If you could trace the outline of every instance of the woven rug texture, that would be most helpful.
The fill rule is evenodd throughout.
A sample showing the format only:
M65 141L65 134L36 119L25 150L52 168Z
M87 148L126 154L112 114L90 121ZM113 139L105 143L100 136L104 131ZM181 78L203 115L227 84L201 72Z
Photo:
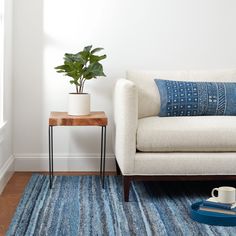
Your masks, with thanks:
M123 201L123 187L121 177L113 176L106 177L105 182L105 189L102 188L99 176L57 176L54 178L53 189L49 190L49 181L47 176L35 174L30 180L21 199L6 236L29 236L34 235L47 236L74 236L79 235L83 236L92 235L118 235L130 236L137 235L143 236L148 235L167 236L216 235L222 236L227 235L236 236L236 227L227 227L213 226L202 224L192 221L189 215L189 209L192 203L204 199L208 197L213 187L219 187L214 184L194 182L134 182L131 187L130 196L130 202L127 203Z

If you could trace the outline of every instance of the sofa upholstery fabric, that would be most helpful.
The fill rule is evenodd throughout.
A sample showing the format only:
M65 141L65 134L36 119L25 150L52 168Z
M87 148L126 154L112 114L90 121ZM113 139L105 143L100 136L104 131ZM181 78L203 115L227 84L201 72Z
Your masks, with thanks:
M154 79L158 78L159 79L169 80L186 81L219 82L236 82L236 69L230 69L226 70L211 70L207 71L207 70L190 71L184 70L186 71L176 71L172 70L166 71L127 71L127 79L133 81L137 87L138 91L138 117L140 118L159 115L160 109L160 96L157 88L155 84Z
M120 79L116 84L114 96L114 114L115 120L114 118L115 129L113 134L115 134L114 141L114 151L116 155L117 160L122 169L123 173L132 173L134 168L134 158L136 151L136 134L138 119L138 111L137 104L138 100L137 95L137 89L134 83L125 79Z
M181 152L173 153L175 152L167 153L149 153L137 152L135 156L135 168L133 171L132 175L195 175L236 175L236 163L235 152L226 152L228 153L220 152L211 153L205 152L206 153L192 152Z
M192 117L151 117L139 119L137 133L137 150L145 152L219 152L227 152L236 151L236 116L194 116Z
M123 175L236 175L236 117L232 116L203 116L181 117L157 117L160 110L160 96L154 81L155 77L168 80L187 81L226 82L236 82L236 70L217 70L215 71L130 71L127 74L127 79L119 79L116 84L114 94L114 129L112 133L114 139L113 144L115 156Z

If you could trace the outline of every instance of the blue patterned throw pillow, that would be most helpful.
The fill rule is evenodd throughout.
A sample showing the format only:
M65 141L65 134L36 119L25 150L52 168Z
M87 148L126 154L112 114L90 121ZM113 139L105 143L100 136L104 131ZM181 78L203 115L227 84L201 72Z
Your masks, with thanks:
M199 116L222 115L236 115L236 83L212 82L195 82L163 80L159 79L155 79L155 82L158 88L160 95L161 102L160 115L158 115L162 117L181 116Z

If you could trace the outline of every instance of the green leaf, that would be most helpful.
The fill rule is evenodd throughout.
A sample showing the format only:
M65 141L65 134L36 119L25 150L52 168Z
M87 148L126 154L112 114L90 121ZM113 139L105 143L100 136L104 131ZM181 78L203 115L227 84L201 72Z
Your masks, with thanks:
M89 56L90 53L87 51L82 51L79 53L81 57L85 62L85 65L87 63Z
M100 60L102 60L108 57L104 54L105 55L100 56Z
M98 62L100 59L100 57L96 55L90 55L89 61L92 63Z
M91 48L92 50L92 45L90 45L85 47L84 47L83 51L90 52Z
M106 55L99 56L95 55L90 55L90 62L92 63L97 62L106 58Z
M96 48L92 49L92 45L91 45L84 47L83 51L81 51L75 54L67 53L64 54L64 65L62 65L55 67L55 69L58 73L62 73L66 76L71 77L70 83L80 87L82 84L83 79L89 80L95 78L99 76L106 76L103 71L103 66L98 62L106 58L105 54L100 56L94 54L102 50L104 49L102 48Z
M74 84L78 86L80 86L80 82L79 84L78 81L74 81Z
M70 71L66 73L66 75L75 79L77 78L77 74L76 71Z
M54 68L57 70L66 70L67 68L67 66L65 65L61 65Z
M93 54L102 50L104 49L102 48L96 48L92 50L91 53L92 54Z
M74 58L74 55L73 54L65 53L64 56L64 61L67 62L73 62Z
M80 53L76 53L78 54L74 54L73 59L75 61L80 63L84 65L85 63L86 65L86 60L84 60L84 59L81 55Z
M77 61L77 63L76 61L73 65L73 68L79 72L82 72L82 69L84 65L83 63Z
M102 71L100 75L101 76L107 77L106 76L106 74Z
M83 75L86 80L88 80L94 78L94 76L92 72L90 72L86 71Z
M92 77L101 76L105 76L105 74L104 74L102 65L100 63L96 62L97 63L92 63L88 66L87 70L84 74L84 76L86 79L91 77L92 75Z
M67 69L70 69L72 66L74 62L72 61L64 61L64 65L68 66L67 67Z

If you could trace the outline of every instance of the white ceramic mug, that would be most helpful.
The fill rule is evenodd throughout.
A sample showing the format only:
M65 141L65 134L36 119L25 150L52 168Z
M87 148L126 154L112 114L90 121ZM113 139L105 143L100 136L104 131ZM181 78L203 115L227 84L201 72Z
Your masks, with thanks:
M235 202L236 196L236 192L234 187L222 186L223 187L215 188L213 189L211 193L212 197L216 198L217 201L223 203L228 203L230 204ZM218 192L218 196L216 196L213 194L217 191Z

